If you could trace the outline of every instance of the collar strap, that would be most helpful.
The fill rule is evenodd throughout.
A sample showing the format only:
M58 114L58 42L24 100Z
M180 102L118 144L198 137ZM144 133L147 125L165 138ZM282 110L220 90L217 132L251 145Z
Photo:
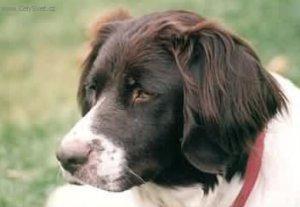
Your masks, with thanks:
M257 138L249 155L249 156L246 168L244 179L245 180L241 190L238 196L231 207L244 207L251 192L254 187L256 181L261 167L263 150L264 150L264 142L266 134L265 132L262 132Z

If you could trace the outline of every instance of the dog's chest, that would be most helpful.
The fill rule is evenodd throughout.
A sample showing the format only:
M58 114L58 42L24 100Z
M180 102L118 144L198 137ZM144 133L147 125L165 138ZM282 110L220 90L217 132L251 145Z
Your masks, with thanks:
M216 188L205 195L201 185L197 185L190 187L169 188L163 187L150 183L144 184L143 186L134 188L133 191L140 206L147 207L217 207L226 207L230 206L237 195L241 189L242 183L239 177L234 177L230 184L223 180L219 180L219 185L215 187Z
M145 207L197 207L201 201L203 197L203 191L200 186L196 186L187 188L179 188L173 189L162 187L156 185L151 183L148 183L140 187L135 188L133 190L138 202Z

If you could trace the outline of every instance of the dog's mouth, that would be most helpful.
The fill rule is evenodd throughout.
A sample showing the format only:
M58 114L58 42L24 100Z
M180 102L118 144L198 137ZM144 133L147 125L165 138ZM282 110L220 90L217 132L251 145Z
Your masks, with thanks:
M121 192L129 189L135 186L143 184L145 182L142 178L135 174L126 172L100 176L97 173L97 168L94 167L96 166L82 166L81 168L71 173L63 169L63 176L66 181L71 184L78 185L88 185L108 191L115 192Z
M105 176L101 177L96 175L94 176L89 175L91 174L85 174L79 173L69 174L71 173L65 171L64 176L64 178L68 183L76 185L88 185L108 191L116 192L120 192L126 190L130 188L129 183L126 182L127 180L125 176L123 177L113 178L109 176Z

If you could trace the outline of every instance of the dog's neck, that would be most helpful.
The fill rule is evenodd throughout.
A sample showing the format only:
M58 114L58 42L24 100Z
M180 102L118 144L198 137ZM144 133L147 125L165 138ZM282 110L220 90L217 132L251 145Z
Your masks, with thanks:
M183 156L176 157L172 160L174 161L172 165L158 173L151 181L159 186L169 187L176 188L187 188L191 186L196 186L200 184L205 196L219 186L221 178L227 181L227 183L231 183L231 181L234 177L238 176L243 178L246 169L248 158L248 153L244 153L239 156L237 156L233 159L231 163L229 163L226 172L222 176L218 176L214 174L205 173L196 168L189 163Z
M232 175L228 174L228 173L223 176L219 175L215 175L210 177L205 173L201 173L200 178L202 178L202 182L196 182L186 186L182 185L166 185L170 187L165 187L162 185L150 183L145 184L135 189L136 194L138 198L143 204L146 203L150 207L154 206L173 207L210 207L217 206L221 207L230 206L234 203L234 206L244 206L244 203L248 197L249 194L245 194L245 192L251 192L253 186L253 182L255 183L260 167L263 149L263 145L265 136L265 132L261 134L257 139L249 156L245 178L243 175L245 170L244 164L239 164L243 166L240 170L236 164ZM197 179L190 168L189 174L197 181ZM181 171L180 175L184 177L188 177L188 174L184 174ZM247 155L242 160L246 161ZM203 182L204 178L205 182Z
M216 186L207 193L204 192L203 188L200 184L187 187L180 187L170 188L151 183L148 183L141 186L133 189L138 201L145 207L155 207L159 206L168 207L212 207L218 206L219 207L227 207L231 205L238 194L242 186L243 181L239 175L235 175L228 183L222 176L218 176L218 185Z

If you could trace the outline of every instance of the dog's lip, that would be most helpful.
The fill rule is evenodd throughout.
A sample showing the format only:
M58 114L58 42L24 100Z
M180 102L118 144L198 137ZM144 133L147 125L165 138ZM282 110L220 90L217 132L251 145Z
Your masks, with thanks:
M71 181L67 181L71 184L76 185L85 185L81 182L76 180L73 181L74 180Z
M65 179L68 183L76 185L85 185L85 183L81 180L80 179L73 176L74 175L67 174L69 175L64 176Z

